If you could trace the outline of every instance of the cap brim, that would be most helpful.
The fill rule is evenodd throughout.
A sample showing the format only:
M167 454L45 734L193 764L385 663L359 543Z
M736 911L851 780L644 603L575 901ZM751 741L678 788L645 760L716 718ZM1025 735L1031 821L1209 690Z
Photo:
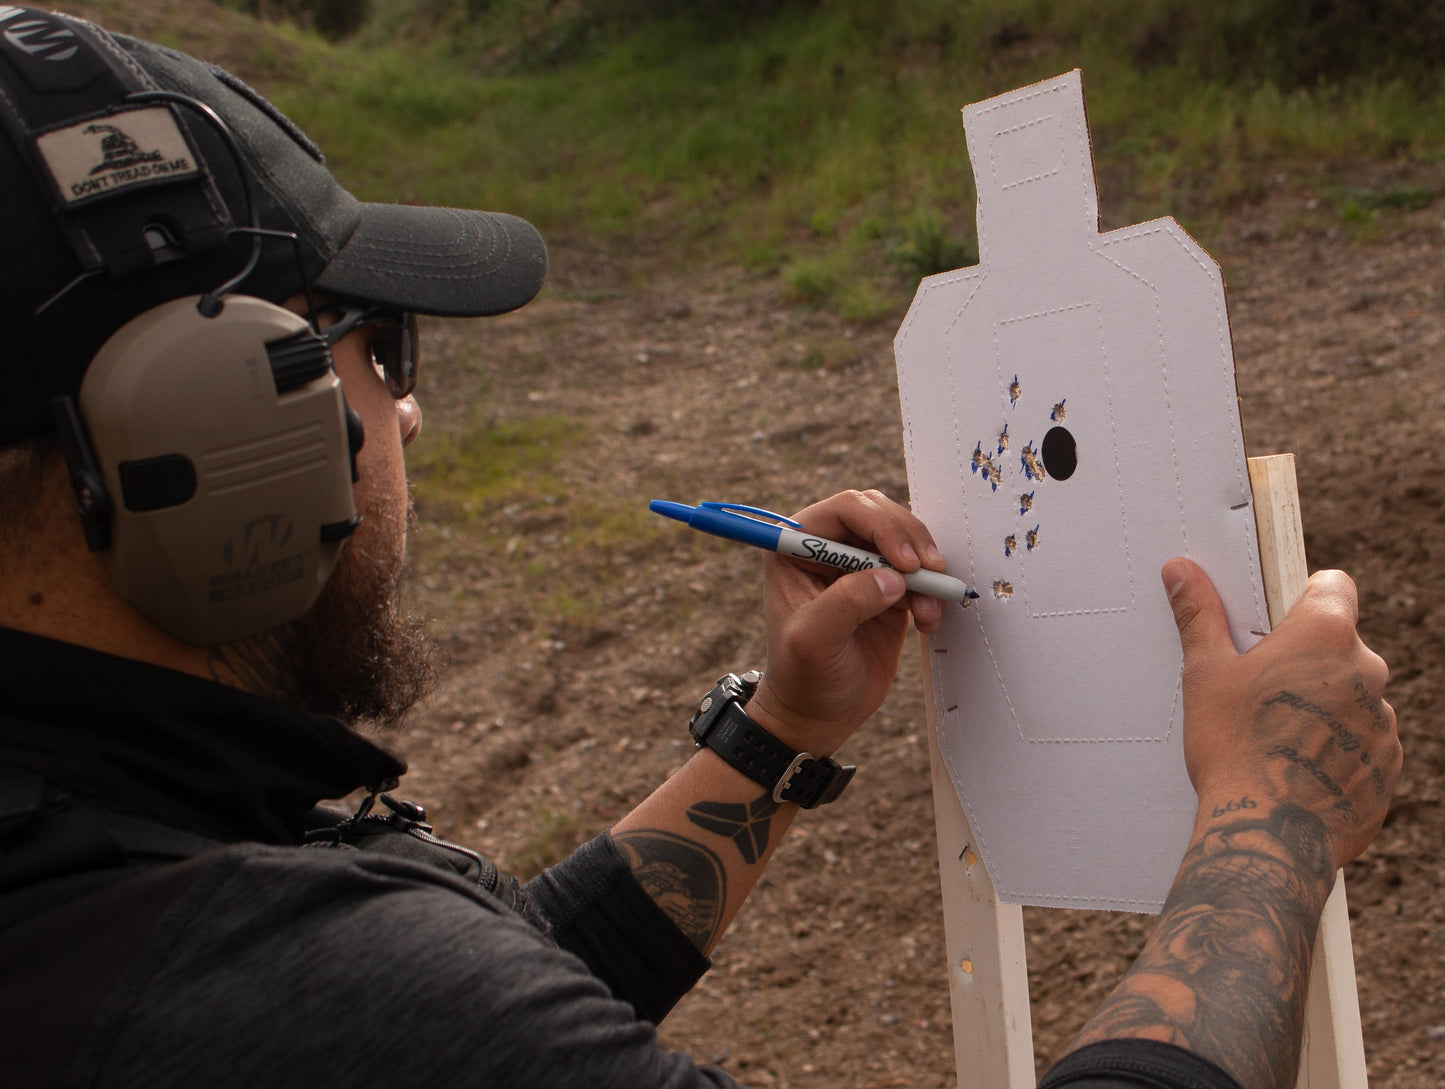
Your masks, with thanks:
M360 224L314 282L316 287L335 296L394 306L399 309L440 316L483 316L507 312L527 303L541 289L547 270L547 251L542 237L527 221L512 215L458 209L401 205L360 204Z

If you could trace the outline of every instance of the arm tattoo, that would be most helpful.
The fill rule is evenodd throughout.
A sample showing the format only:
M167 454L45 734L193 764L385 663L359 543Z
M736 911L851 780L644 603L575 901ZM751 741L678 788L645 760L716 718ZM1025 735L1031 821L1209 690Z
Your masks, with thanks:
M1241 1084L1267 1089L1292 1089L1299 1058L1310 957L1321 910L1333 880L1333 861L1328 834L1321 819L1298 807L1282 805L1269 812L1243 806L1216 823L1187 853L1155 932L1126 977L1086 1025L1072 1047L1119 1037L1152 1038L1184 1046L1231 1072Z
M689 808L685 814L692 823L706 830L731 839L739 851L744 862L750 865L762 858L767 851L770 831L770 820L780 807L768 791L749 804L713 802L700 802Z
M686 838L661 830L637 830L613 834L613 841L641 887L700 950L706 951L719 936L726 896L726 876L721 860L710 850Z

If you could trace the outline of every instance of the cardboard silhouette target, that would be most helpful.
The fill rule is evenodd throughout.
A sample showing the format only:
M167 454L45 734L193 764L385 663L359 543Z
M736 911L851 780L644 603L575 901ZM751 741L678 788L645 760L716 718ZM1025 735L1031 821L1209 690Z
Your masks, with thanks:
M1158 570L1173 555L1187 555L1208 570L1223 598L1235 644L1243 651L1269 628L1219 267L1174 220L1165 218L1101 234L1080 73L1075 72L964 108L964 126L978 190L979 265L924 279L895 342L912 507L934 531L950 567L983 595L967 609L952 608L929 646L939 750L1000 900L1014 904L1158 911L1189 838L1196 801L1182 757L1181 651Z

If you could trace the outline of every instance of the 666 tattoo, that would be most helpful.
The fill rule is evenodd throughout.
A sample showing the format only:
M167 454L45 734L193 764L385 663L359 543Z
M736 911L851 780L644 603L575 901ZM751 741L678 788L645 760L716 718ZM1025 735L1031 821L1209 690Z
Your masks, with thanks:
M1251 810L1257 808L1257 803L1246 796L1241 797L1238 801L1229 801L1223 806L1213 807L1212 816L1218 818L1243 810Z

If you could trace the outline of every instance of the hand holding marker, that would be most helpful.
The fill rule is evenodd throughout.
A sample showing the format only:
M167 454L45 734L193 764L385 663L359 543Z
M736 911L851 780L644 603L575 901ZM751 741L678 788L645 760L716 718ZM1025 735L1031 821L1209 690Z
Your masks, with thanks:
M686 523L690 528L845 572L893 566L881 555L805 533L800 523L781 515L745 505L705 502L694 507L662 500L652 500L648 507L652 512ZM912 592L965 604L979 595L959 579L938 572L921 569L903 574L906 586Z

